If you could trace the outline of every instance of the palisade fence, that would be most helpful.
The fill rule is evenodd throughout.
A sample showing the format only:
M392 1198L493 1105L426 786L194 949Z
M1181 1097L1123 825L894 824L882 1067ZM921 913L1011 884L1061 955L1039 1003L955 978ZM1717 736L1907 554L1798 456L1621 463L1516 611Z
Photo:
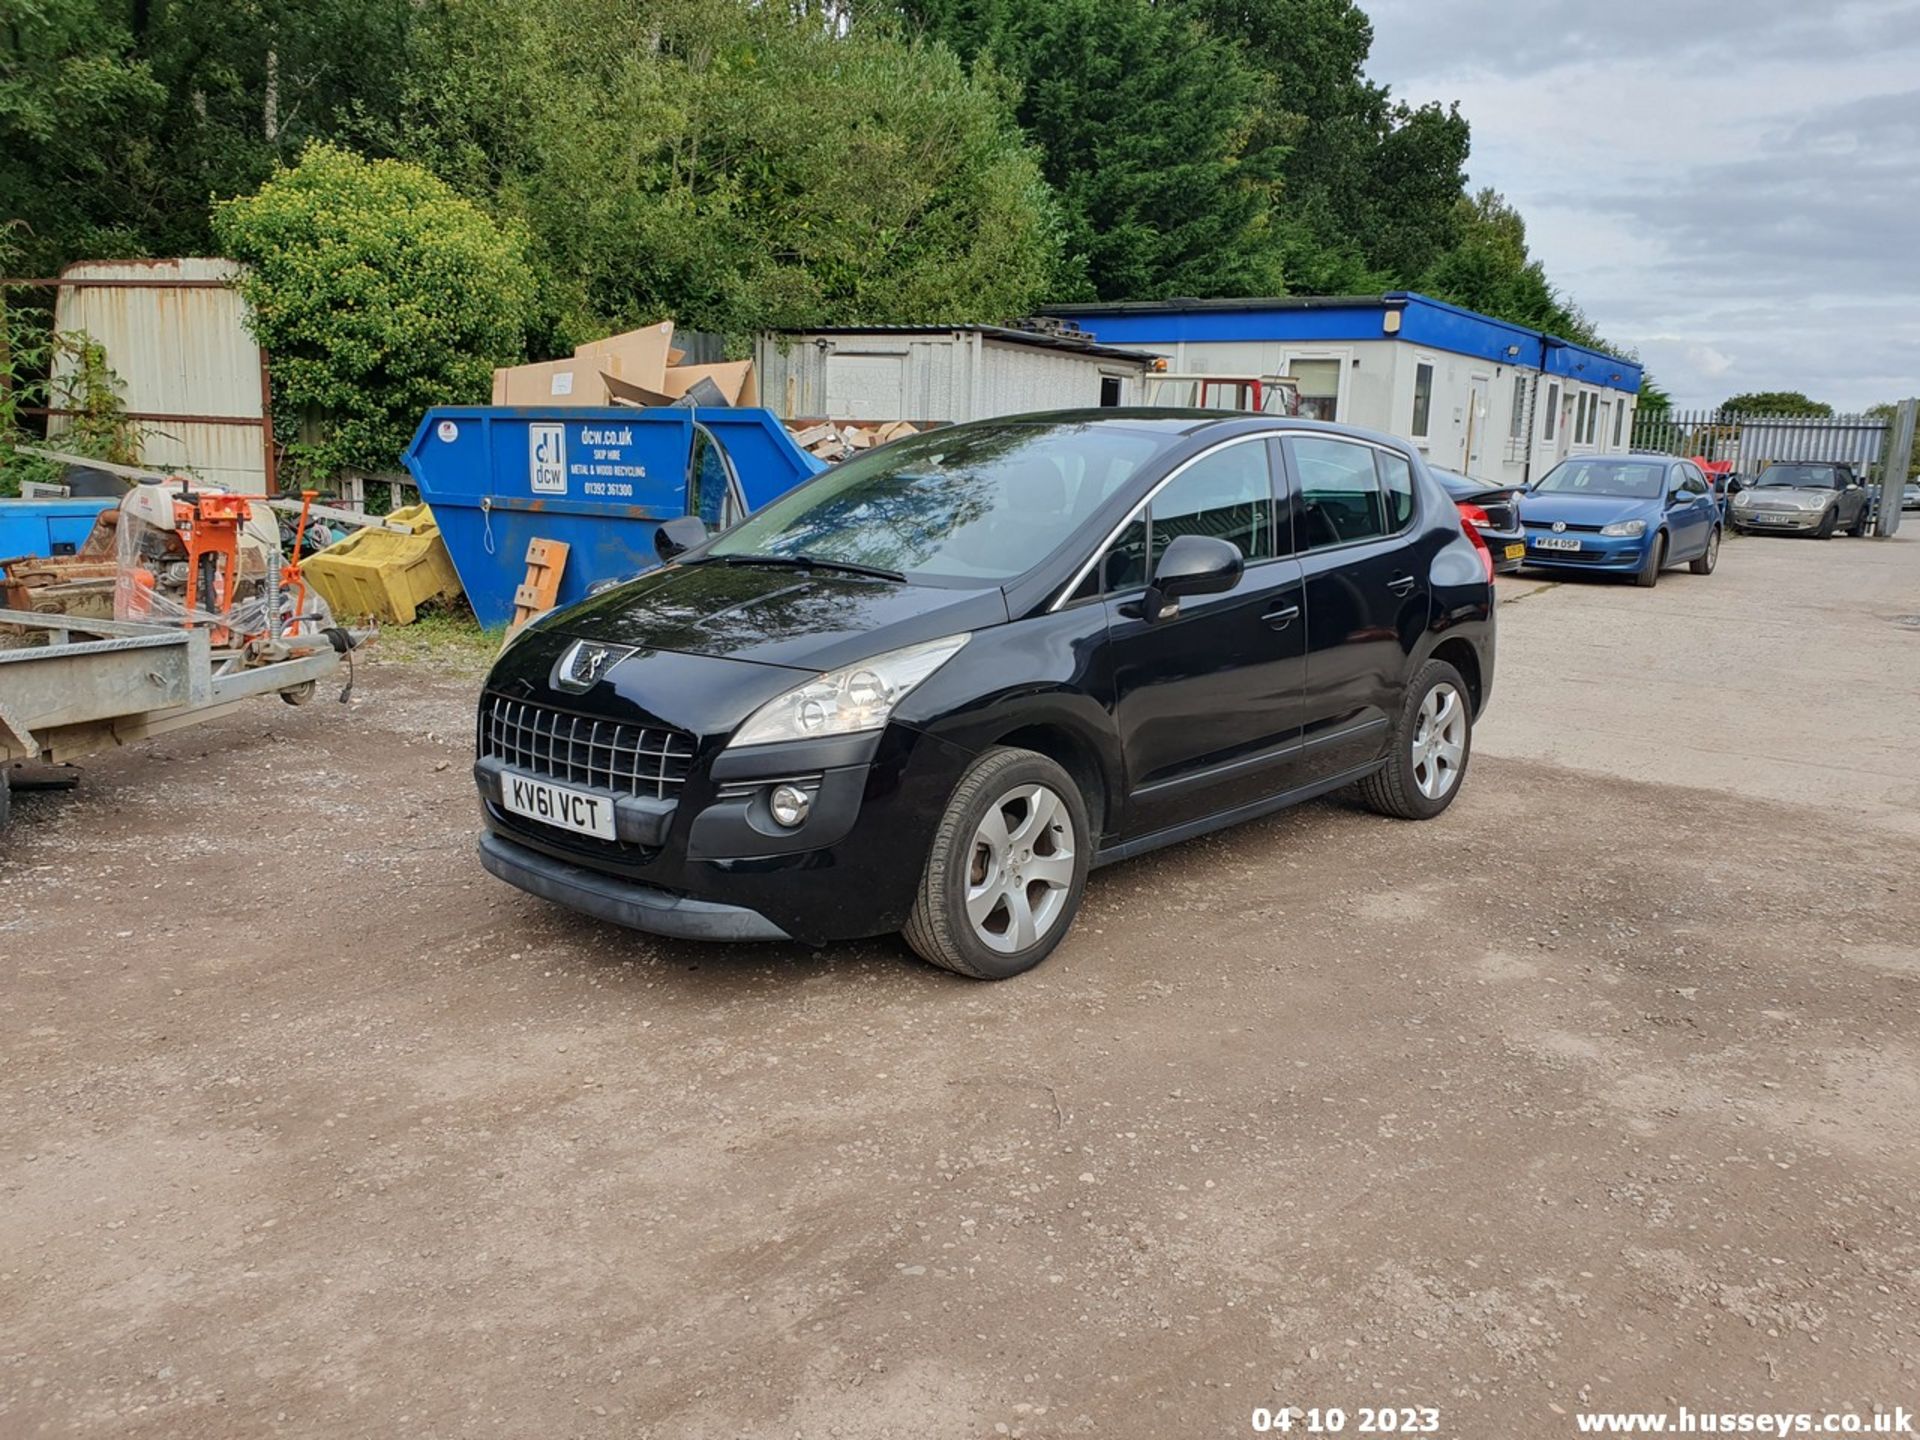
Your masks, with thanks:
M1633 448L1716 461L1730 461L1736 474L1751 477L1773 461L1831 461L1852 463L1863 478L1876 479L1881 475L1893 422L1870 415L1819 417L1744 414L1720 410L1639 410L1634 415Z

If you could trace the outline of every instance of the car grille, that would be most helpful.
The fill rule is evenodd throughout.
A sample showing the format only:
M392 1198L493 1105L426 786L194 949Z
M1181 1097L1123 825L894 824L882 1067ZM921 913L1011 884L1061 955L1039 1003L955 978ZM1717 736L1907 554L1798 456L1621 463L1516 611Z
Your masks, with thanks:
M1598 533L1603 526L1591 524L1580 524L1569 522L1562 527L1567 532L1590 533ZM1527 529L1544 533L1557 533L1552 522L1530 521L1525 522Z
M1598 564L1614 562L1622 558L1620 552L1600 550L1562 551L1530 548L1528 557L1530 562L1537 560L1543 563L1593 563Z
M496 758L516 770L550 780L656 799L676 797L689 771L695 749L693 736L669 727L637 725L590 717L494 695L484 696L479 719L479 748L482 758Z

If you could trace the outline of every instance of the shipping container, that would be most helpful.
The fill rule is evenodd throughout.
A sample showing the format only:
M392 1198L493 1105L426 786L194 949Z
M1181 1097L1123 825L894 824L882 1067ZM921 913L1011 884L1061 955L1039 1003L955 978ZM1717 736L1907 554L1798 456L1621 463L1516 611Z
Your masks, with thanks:
M784 418L949 423L1039 411L1141 404L1141 379L1153 358L1143 352L1096 344L1086 335L988 326L945 328L885 327L773 332L760 337L756 350L760 400Z

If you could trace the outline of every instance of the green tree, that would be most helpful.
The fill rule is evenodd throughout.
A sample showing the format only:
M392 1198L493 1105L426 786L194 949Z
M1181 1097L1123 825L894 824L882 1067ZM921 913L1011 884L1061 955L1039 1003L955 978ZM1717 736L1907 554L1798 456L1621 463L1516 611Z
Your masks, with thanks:
M907 23L974 63L1005 75L1018 87L1017 119L1043 155L1044 171L1064 207L1068 252L1085 283L1082 292L1102 299L1281 293L1281 239L1272 221L1279 151L1260 123L1263 82L1234 46L1213 35L1188 10L1147 0L901 0Z
M1826 418L1833 416L1834 410L1830 404L1813 400L1801 392L1789 391L1772 392L1750 392L1729 397L1720 407L1723 412L1759 416L1784 416Z
M1281 202L1274 221L1283 238L1287 278L1293 289L1315 293L1349 293L1411 286L1454 242L1470 139L1468 123L1455 107L1405 105L1363 73L1373 38L1372 24L1353 0L1185 0L1188 9L1222 37L1237 44L1264 80L1260 135L1285 150L1279 166Z
M214 229L226 253L250 267L237 285L250 306L252 327L271 357L277 430L302 437L289 447L289 458L312 478L326 478L343 465L392 469L423 412L434 404L485 403L494 366L519 358L532 297L520 227L502 227L420 168L392 160L369 161L330 145L314 143L294 166L279 168L255 194L223 202L214 209Z
M135 51L133 33L125 22L96 0L40 0L34 4L9 6L0 20L0 150L8 157L0 169L0 215L20 223L8 242L28 270L44 273L77 256L145 252L145 221L151 216L146 198L159 164L148 138L166 102L166 89Z
M618 0L453 0L422 22L398 123L369 135L369 143L407 154L529 224L541 286L540 348L558 350L611 324L644 323L671 314L682 327L742 335L767 325L1001 319L1030 307L1053 287L1062 246L1057 206L1010 116L1006 91L992 76L970 77L950 53L874 30L845 35L809 16L725 0L668 0L643 12Z

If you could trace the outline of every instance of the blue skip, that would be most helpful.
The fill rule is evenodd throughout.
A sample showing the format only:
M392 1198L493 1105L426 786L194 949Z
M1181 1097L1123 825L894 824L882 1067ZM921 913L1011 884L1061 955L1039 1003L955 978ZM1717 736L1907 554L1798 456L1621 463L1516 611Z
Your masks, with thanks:
M562 606L580 600L599 582L624 579L658 564L653 538L662 522L695 513L717 530L769 502L826 467L798 447L772 412L759 408L628 408L448 407L427 412L404 458L437 522L476 617L487 626L506 624L513 615L515 591L525 577L527 543L537 537L569 545L557 599Z
M109 498L80 497L40 499L0 498L0 560L24 557L49 557L75 554L91 532L99 514L120 504L118 496Z

